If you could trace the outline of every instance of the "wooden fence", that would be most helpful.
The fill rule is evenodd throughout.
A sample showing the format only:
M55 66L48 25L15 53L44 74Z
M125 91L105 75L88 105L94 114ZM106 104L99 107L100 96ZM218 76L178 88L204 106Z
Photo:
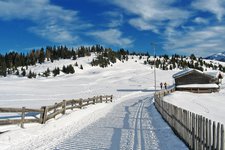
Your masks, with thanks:
M98 96L86 99L80 99L74 100L76 99L70 100L63 100L63 101L59 103L55 103L54 105L48 106L44 106L39 109L31 109L23 107L24 108L0 108L0 113L17 113L21 114L19 118L17 119L0 119L0 125L20 124L23 129L24 127L24 123L39 123L43 124L48 120L54 118L58 115L60 114L64 115L67 109L68 110L72 110L76 108L81 108L88 105L93 104L105 102L112 102L112 100L113 96L111 95L109 96ZM31 118L31 117L26 115L26 113L36 113L40 115L35 115L35 118Z
M175 91L175 89L169 89L171 90L157 92L154 97L155 99L155 104L156 108L160 113L164 119L170 126L180 139L184 141L187 146L191 149L196 150L224 150L224 125L218 122L218 123L200 115L193 113L178 107L172 104L163 101L163 96L164 96L171 93Z

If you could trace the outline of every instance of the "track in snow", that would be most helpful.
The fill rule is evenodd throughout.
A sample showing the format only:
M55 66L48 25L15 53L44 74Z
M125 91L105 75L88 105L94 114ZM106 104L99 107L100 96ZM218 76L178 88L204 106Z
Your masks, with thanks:
M138 98L128 100L115 106L113 110L104 117L100 119L96 122L88 126L72 136L65 140L61 143L52 149L57 150L86 149L108 149L112 150L127 149L156 149L173 150L188 149L173 133L171 129L168 126L163 120L160 115L154 107L152 97L143 96Z

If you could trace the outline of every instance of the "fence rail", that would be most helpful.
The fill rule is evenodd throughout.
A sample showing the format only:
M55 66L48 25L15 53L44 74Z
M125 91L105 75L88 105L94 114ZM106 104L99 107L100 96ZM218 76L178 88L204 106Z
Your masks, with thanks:
M21 115L18 115L17 119L1 119L0 117L0 125L7 125L16 124L20 124L22 128L24 128L24 124L27 123L39 123L43 124L50 119L54 118L58 115L60 114L64 115L66 112L66 110L72 110L76 108L82 109L85 106L92 104L100 103L105 102L112 102L113 96L111 95L109 96L97 96L90 98L84 99L80 99L64 100L61 102L53 104L55 105L45 106L41 107L41 109L33 109L22 107L24 108L0 108L0 113L18 113ZM26 116L26 113L35 113L40 115L35 115L35 118L31 118L30 116Z
M169 89L171 90L157 92L154 97L155 99L155 104L156 108L160 113L164 119L170 126L173 130L185 143L190 149L197 150L224 150L224 125L218 122L213 121L203 116L193 113L189 111L176 106L167 102L163 101L163 97L166 95L171 93L175 91L175 89Z

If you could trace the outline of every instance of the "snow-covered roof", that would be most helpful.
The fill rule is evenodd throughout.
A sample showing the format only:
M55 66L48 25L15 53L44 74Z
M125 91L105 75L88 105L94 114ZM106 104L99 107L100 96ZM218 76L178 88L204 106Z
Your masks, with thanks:
M185 75L190 73L194 71L196 71L203 74L204 73L200 71L195 69L188 68L186 69L185 69L173 75L173 78L177 78Z
M206 74L211 76L215 78L217 78L219 74L219 71L211 71L209 72L208 70L207 72L203 72Z
M177 88L207 88L205 89L210 88L218 88L220 87L216 84L187 84L185 85L178 85Z

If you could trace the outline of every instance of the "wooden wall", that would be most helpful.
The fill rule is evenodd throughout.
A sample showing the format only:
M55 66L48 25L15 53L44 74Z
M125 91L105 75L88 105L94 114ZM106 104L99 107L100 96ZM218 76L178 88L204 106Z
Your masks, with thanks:
M193 84L206 84L215 83L216 81L211 78L207 75L202 74L196 71L193 71L188 74L177 78L175 78L175 84L178 85Z

